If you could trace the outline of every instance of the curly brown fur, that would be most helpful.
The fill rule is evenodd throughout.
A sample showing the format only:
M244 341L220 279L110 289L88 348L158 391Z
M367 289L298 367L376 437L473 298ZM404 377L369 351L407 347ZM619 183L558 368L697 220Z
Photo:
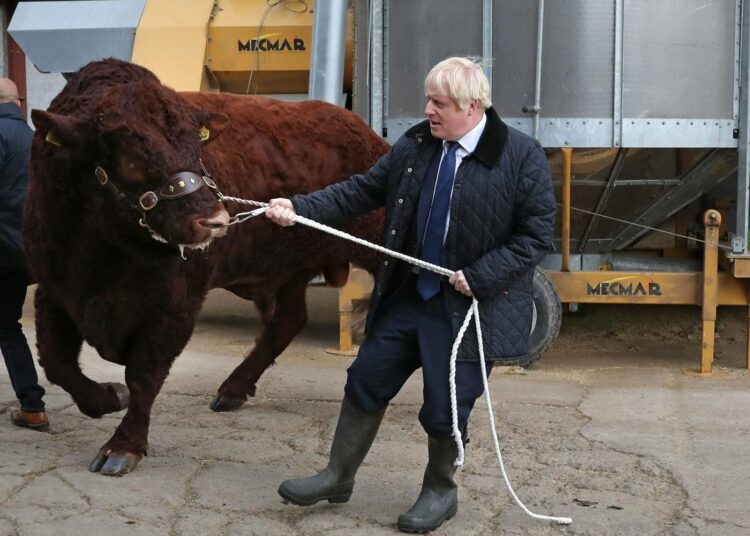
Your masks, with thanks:
M96 471L106 457L130 463L127 469L104 464L102 471L128 471L146 450L151 406L173 362L190 338L198 312L209 289L222 287L256 303L265 326L253 349L220 387L213 409L232 409L254 394L258 378L306 324L305 289L310 279L322 272L339 285L350 261L374 273L379 259L371 250L298 226L285 230L260 217L230 228L225 237L214 239L206 250L188 251L186 261L181 258L177 244L203 245L215 236L198 223L223 211L214 193L206 187L182 198L162 202L144 215L129 201L147 190L159 189L171 175L182 170L201 174L200 158L226 195L261 200L316 190L355 173L365 172L388 146L355 114L322 102L284 103L260 97L176 92L159 84L154 74L142 68L115 59L92 63L74 74L46 112L32 112L37 129L32 150L32 175L24 221L25 248L39 288L36 296L39 356L48 379L69 392L83 413L96 417L122 408L123 389L94 382L82 374L77 359L84 339L105 359L124 365L130 397L125 418L95 460ZM370 241L380 242L383 222L380 212L350 223L346 229ZM131 197L121 200L94 179L94 168L103 166L113 184ZM210 129L209 143L201 144L198 133L203 125ZM138 219L142 219L168 243L157 242ZM230 214L247 207L230 205Z

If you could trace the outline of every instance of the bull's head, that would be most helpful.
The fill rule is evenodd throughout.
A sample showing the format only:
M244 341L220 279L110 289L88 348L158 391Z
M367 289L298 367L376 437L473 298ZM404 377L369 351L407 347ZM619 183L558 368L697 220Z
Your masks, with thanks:
M157 240L183 253L185 249L204 249L213 239L225 235L230 219L217 194L216 185L211 179L201 159L202 146L216 138L229 121L226 115L198 110L190 106L179 94L151 79L110 86L104 91L87 95L85 106L73 107L76 111L71 114L59 114L35 110L31 114L39 136L43 137L45 150L62 152L78 162L75 166L80 194L96 213L102 225L120 239Z

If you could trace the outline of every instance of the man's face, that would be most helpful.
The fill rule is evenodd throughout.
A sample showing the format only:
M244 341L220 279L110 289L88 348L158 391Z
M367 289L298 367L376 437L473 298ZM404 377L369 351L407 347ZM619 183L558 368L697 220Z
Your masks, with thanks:
M424 112L430 123L431 134L437 138L448 141L456 141L462 137L473 128L475 116L477 112L477 104L475 100L472 100L466 109L462 109L450 98L444 95L434 94L428 94L428 100Z

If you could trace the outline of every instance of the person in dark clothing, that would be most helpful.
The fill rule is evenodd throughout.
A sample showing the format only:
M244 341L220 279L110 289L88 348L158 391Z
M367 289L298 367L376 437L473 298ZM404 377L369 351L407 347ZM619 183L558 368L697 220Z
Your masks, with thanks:
M327 468L310 478L284 481L278 490L284 501L307 506L320 501L347 502L352 492L355 474L373 441L388 404L415 370L422 368L424 401L418 417L428 436L428 462L419 498L409 511L398 518L398 528L406 532L431 532L456 514L458 503L454 461L459 450L454 438L449 387L449 366L452 344L474 297L479 301L485 357L489 364L518 359L527 353L532 316L532 280L535 267L551 248L555 209L553 189L545 153L537 141L505 125L491 106L488 81L478 62L456 57L439 62L428 74L425 83L427 120L409 129L369 171L311 194L271 200L267 216L279 225L292 225L296 213L331 226L380 207L386 207L385 247L454 270L449 280L401 261L385 258L375 280L363 345L347 373L345 393ZM476 337L466 337L458 354L455 379L459 429L466 441L466 425L475 401L483 392L483 380Z
M8 78L0 78L0 347L15 394L20 403L20 410L11 412L11 421L18 426L40 431L48 431L49 423L43 399L45 392L40 385L31 352L19 321L22 315L22 309L30 279L22 251L21 230L23 208L29 177L29 156L33 133L21 113L20 102L16 85Z

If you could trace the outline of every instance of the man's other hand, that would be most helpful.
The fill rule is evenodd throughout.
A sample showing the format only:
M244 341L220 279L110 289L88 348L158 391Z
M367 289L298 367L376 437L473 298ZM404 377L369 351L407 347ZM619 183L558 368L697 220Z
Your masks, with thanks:
M294 219L296 215L292 202L288 199L284 198L275 198L270 200L269 204L269 208L265 213L267 217L277 224L284 226L290 226L295 224Z
M457 271L449 278L449 282L460 293L473 298L473 293L462 271Z

